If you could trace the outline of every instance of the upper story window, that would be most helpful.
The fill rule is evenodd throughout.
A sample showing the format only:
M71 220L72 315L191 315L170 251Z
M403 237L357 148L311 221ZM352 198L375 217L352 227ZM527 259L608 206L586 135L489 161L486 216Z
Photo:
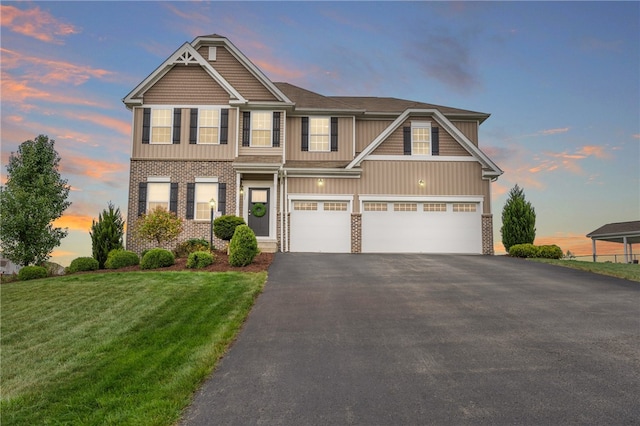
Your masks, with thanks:
M269 147L272 145L271 131L272 125L272 112L267 112L255 111L251 113L251 141L250 146Z
M198 119L198 143L203 144L219 144L220 112L218 109L200 109Z
M412 123L411 131L412 147L411 151L413 155L431 155L431 124L428 122L419 122L417 123Z
M325 152L330 150L330 122L329 118L315 117L309 117L309 151Z
M150 143L159 144L168 144L172 143L172 120L173 110L170 108L157 109L151 109L151 132Z

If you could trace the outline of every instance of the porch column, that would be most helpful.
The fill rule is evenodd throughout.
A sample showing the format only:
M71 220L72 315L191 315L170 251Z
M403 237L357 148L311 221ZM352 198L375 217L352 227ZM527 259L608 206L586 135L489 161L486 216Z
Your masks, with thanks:
M593 262L596 262L596 241L593 237L592 239L592 246Z
M623 238L624 251L624 255L625 263L629 263L628 254L628 245L627 238L625 235Z

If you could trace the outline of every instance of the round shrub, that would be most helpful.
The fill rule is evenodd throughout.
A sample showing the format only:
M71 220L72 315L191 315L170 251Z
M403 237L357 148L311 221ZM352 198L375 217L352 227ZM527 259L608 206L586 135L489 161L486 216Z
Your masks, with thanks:
M48 277L47 276L47 271L45 267L39 266L25 266L19 270L18 275L18 279L21 281L44 278Z
M239 225L236 229L229 245L229 264L233 266L246 266L253 262L255 256L259 253L256 236L251 228L246 225Z
M99 264L97 260L92 257L78 257L71 262L68 271L71 273L75 273L81 271L94 271L99 268Z
M528 258L533 258L538 257L538 247L529 243L524 244L519 244L511 246L509 250L509 255L513 257Z
M244 218L233 215L224 215L214 219L214 233L216 237L222 240L229 241L231 240L234 234L236 227L240 226L245 224Z
M148 251L143 257L140 264L141 269L154 269L171 266L175 264L175 258L172 252L168 250L160 248L155 248Z
M538 247L539 250L538 257L542 258L555 259L562 259L563 255L562 249L556 245L544 245Z
M175 257L179 258L188 257L192 253L200 251L209 251L209 242L203 239L190 239L179 244L178 244L174 252Z
M194 268L198 269L203 268L210 265L214 262L214 256L210 252L206 251L195 251L197 252L190 253L187 260L186 264L187 268Z
M135 266L140 263L140 259L135 252L122 249L116 249L110 251L108 255L107 259L105 263L105 268L110 269L117 269L131 266Z

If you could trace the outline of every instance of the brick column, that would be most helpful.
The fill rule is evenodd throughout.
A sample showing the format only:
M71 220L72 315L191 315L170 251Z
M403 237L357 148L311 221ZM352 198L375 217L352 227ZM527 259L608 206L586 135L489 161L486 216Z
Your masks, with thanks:
M483 254L488 255L494 255L493 240L493 214L482 214L482 246Z
M359 213L353 213L351 216L351 253L361 253L361 231L362 215Z

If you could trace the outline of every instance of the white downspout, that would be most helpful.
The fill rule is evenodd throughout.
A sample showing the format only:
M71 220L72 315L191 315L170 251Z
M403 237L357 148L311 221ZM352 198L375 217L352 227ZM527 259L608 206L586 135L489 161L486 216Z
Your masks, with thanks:
M289 245L288 243L289 239L288 206L289 206L288 199L288 183L287 170L284 170L284 194L285 200L284 209L285 231L284 247L286 252L289 252Z
M283 171L283 167L281 166L278 174L279 178L279 182L280 204L280 214L281 212L280 221L280 251L284 253L284 192Z

